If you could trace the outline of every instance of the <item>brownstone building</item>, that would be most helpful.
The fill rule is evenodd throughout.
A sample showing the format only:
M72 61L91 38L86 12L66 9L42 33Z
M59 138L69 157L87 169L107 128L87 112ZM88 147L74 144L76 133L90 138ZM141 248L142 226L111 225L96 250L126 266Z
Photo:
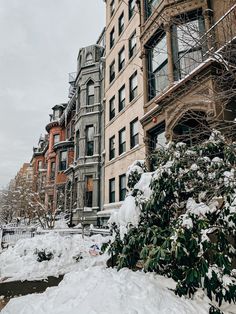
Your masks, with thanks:
M45 156L48 148L48 136L46 135L44 136L40 136L39 143L38 141L38 146L33 148L33 155L31 161L32 168L33 172L33 180L32 185L33 191L41 194L42 198L45 198L45 187L47 168L46 160Z
M138 2L141 18L141 32L140 37L143 63L144 103L144 115L141 120L143 126L147 153L161 147L169 140L180 140L190 144L208 137L212 128L217 128L230 136L235 134L235 127L232 123L236 115L235 91L236 37L236 0L226 0L143 0Z
M50 122L46 125L46 130L48 133L48 150L46 154L47 172L46 176L45 193L45 202L49 209L55 210L57 207L57 202L62 199L62 194L64 194L63 188L65 184L66 180L66 176L64 173L67 163L67 153L62 147L58 147L58 144L65 141L65 131L64 127L60 126L59 122L62 115L67 104L61 104L55 106L52 108L53 112L50 116Z

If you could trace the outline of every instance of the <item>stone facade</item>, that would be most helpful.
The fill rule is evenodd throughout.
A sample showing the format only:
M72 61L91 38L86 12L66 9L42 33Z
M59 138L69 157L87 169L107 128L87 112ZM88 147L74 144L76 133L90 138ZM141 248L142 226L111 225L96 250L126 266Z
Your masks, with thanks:
M139 39L140 31L139 27L140 21L140 17L136 1L125 2L116 0L114 1L106 1L106 62L105 85L105 180L104 185L105 189L104 210L101 214L104 218L106 211L108 217L113 209L119 208L125 196L126 182L125 175L129 166L135 160L145 158L142 127L139 121L143 115L143 94L142 71L142 63L140 57L140 48Z
M104 110L103 105L104 85L104 48L97 45L94 45L83 48L81 48L78 55L77 75L75 83L77 99L76 104L75 135L75 143L74 180L75 187L73 189L76 193L76 208L74 208L73 221L78 223L79 222L85 225L97 223L97 212L101 209L103 202L103 190L104 172L103 168L104 134Z
M143 63L144 105L144 115L141 120L143 126L147 154L159 148L170 140L179 140L191 144L208 137L212 128L216 128L231 135L234 127L231 122L236 117L232 110L232 101L236 101L231 99L230 91L234 90L234 81L229 77L235 75L232 70L235 63L235 32L236 14L235 1L228 0L224 1L187 0L179 1L146 1L142 0L139 7L141 14L141 32L140 37ZM225 63L229 64L229 68L225 69Z

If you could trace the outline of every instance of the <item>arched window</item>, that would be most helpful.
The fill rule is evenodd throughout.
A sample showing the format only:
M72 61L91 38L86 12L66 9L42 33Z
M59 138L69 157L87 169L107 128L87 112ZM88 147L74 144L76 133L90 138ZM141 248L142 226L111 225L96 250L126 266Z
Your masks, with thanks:
M93 105L94 103L94 83L93 81L89 81L87 85L87 105Z
M86 56L86 64L92 63L93 59L93 57L92 53L88 53Z
M186 142L185 143L190 146L200 143L209 138L210 134L210 129L208 124L207 121L206 113L201 111L193 111L189 110L191 111L186 112L179 120L173 129L173 133L174 139L176 141Z

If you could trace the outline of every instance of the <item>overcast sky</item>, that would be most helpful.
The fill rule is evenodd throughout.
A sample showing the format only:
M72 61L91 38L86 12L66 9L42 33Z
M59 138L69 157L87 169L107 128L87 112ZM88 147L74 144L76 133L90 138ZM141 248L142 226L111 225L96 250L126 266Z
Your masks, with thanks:
M56 104L67 101L68 87L68 73L76 70L76 61L79 48L95 43L105 24L105 8L103 0L0 0L0 110L0 187L6 185L19 169L24 162L29 162L32 155L32 147L37 144L40 134L45 132L45 126L48 120L51 107Z

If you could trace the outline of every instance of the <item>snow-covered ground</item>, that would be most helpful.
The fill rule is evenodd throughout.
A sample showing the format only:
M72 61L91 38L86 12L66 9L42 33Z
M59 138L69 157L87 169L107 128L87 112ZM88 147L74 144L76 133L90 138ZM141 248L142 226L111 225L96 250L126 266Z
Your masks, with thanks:
M26 280L43 279L49 276L58 276L69 272L78 268L78 264L88 263L90 254L89 249L92 245L97 244L100 248L102 243L108 241L110 237L105 238L99 235L97 235L90 237L86 237L83 239L81 235L77 235L61 236L57 233L52 232L44 235L39 235L32 238L18 240L15 246L9 248L1 253L0 254L0 280L6 280L10 281L15 280ZM45 254L52 253L53 257L48 261L43 261L41 262L37 261L38 257L37 252L45 250Z
M1 275L8 276L15 279L28 279L43 278L48 275L57 275L64 272L68 272L58 287L51 287L41 294L33 294L12 299L2 311L3 314L112 314L207 314L209 310L209 301L203 293L197 293L193 300L176 296L173 291L175 284L174 280L150 273L145 273L141 271L134 272L128 269L117 270L106 267L107 254L95 255L91 249L91 245L97 244L99 246L110 238L99 236L86 237L83 239L79 234L68 237L63 237L56 234L47 234L30 239L19 240L15 247L8 249L0 255ZM38 262L34 253L36 249L44 249L54 253L54 258L49 261ZM76 262L74 257L80 254L83 258ZM235 307L223 313L234 313Z
M172 281L152 274L147 274L140 272L133 272L127 269L124 269L118 272L114 269L107 269L102 265L91 267L67 274L64 279L58 287L49 288L42 294L29 295L11 300L10 302L2 312L2 314L66 314L156 314L204 314L208 313L208 304L202 300L192 301L175 296L173 292L168 289L167 286L172 286Z

